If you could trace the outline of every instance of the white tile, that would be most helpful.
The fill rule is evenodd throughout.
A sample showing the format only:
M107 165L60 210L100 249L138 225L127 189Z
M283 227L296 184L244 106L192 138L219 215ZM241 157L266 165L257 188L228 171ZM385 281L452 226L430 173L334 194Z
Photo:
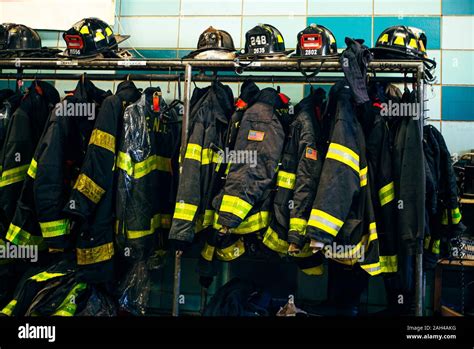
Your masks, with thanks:
M427 120L426 123L426 125L431 125L435 127L436 129L441 130L441 121L437 120Z
M436 68L435 68L433 73L432 73L436 78L436 83L441 83L441 77L442 79L441 72L441 51L439 50L427 50L428 58L434 60L436 63Z
M474 122L468 121L469 122L464 122L442 121L442 133L445 139L448 148L451 154L462 154L467 152L474 148L473 133L474 135Z
M285 45L286 49L293 49L296 47L297 35L299 31L303 30L306 26L306 17L302 16L295 16L291 18L281 17L274 17L270 16L266 17L248 17L244 16L243 22L242 39L243 46L245 42L245 33L249 30L260 23L270 24L276 27L282 34L285 41Z
M308 15L334 15L338 16L345 15L372 15L372 0L330 0L332 1L324 0L308 0Z
M441 1L431 0L400 0L396 1L390 0L374 0L374 11L376 15L396 15L400 16L417 15L441 15Z
M474 51L458 51L460 50L453 51L443 50L443 58L442 62L443 72L443 84L467 84L474 85Z
M306 0L290 0L292 1L284 0L244 0L244 15L263 15L267 16L272 15L285 15L291 17L297 15L306 15Z
M181 0L181 15L241 15L242 11L242 0L227 0L224 2L221 0Z
M178 35L178 17L172 17L168 18L160 17L144 17L140 18L128 17L123 17L121 20L122 27L120 33L132 36L121 44L122 47L149 48L176 48Z
M227 31L232 36L236 49L239 49L241 45L240 41L241 27L241 17L189 17L185 16L181 17L179 41L179 48L194 49L196 48L200 34L210 26L219 29Z
M442 16L442 32L441 45L442 49L474 49L474 16L465 17L449 16Z

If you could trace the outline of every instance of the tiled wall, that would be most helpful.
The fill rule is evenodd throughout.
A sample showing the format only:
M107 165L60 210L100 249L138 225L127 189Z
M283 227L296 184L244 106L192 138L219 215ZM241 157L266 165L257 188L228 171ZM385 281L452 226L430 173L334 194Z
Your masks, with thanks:
M125 47L134 48L143 56L153 58L180 58L195 48L199 34L210 25L227 31L232 35L236 48L242 48L246 31L259 23L271 23L282 31L288 49L296 46L296 34L308 24L319 23L329 27L334 33L341 50L346 36L362 38L371 46L384 28L397 24L413 25L423 29L427 32L429 55L438 61L437 82L428 92L429 121L443 132L452 153L463 153L474 148L474 141L470 138L474 131L474 0L270 0L116 0L116 17L115 30L123 34L128 34L132 37L123 43ZM305 90L301 84L284 84L283 88L295 104L303 97ZM41 32L44 44L48 46L65 46L59 32ZM175 98L177 90L173 83L163 88L171 93L169 98ZM101 86L115 88L115 83L100 83ZM232 88L238 93L238 83ZM66 82L60 82L57 87L61 86Z

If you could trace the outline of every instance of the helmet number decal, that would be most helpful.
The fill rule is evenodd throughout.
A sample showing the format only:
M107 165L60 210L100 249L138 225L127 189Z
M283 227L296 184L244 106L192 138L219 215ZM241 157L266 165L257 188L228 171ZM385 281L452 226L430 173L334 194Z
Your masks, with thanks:
M80 55L80 51L84 46L82 38L80 35L66 35L64 39L65 39L69 53L73 55Z
M311 56L318 55L318 50L320 50L323 45L322 38L323 37L319 34L303 34L300 39L300 43L303 55L306 56Z
M265 35L256 35L250 37L250 45L253 46L257 46L266 45L267 43L267 39Z
M254 54L259 54L268 53L269 51L269 42L266 35L262 34L263 35L253 35L249 37L249 53Z

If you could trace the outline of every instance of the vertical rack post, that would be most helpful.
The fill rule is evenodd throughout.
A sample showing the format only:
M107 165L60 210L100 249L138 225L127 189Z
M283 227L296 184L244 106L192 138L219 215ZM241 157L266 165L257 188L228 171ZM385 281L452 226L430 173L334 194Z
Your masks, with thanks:
M180 165L180 174L182 171L182 165L186 149L188 130L190 110L191 89L192 75L192 67L190 63L185 66L184 98L183 105L184 103L184 110L182 120L182 125L180 157L181 160ZM173 301L172 316L179 316L180 293L181 275L181 261L182 251L176 251L174 267Z
M423 316L424 311L423 278L423 239L419 239L416 245L415 268L415 316ZM418 123L419 121L420 133L420 142L422 142L423 136L423 128L425 108L424 107L424 66L421 62L416 72L417 90L417 101L419 105L419 109L420 113ZM425 183L423 180L422 186L423 190L421 195L425 196ZM424 167L424 164L420 165ZM423 231L424 233L424 226Z

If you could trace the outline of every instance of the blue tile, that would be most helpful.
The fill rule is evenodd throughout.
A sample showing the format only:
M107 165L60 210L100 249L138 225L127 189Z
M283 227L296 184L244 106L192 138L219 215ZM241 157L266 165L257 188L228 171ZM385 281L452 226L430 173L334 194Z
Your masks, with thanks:
M177 58L177 50L137 50L140 54L146 58L155 59L160 59ZM141 56L137 55L135 56L139 57Z
M346 47L345 42L345 37L349 37L359 39L364 39L366 43L370 46L371 40L371 35L372 17L307 17L307 24L315 23L325 26L332 31L336 38L338 48L343 49Z
M121 34L126 34L132 36L121 44L123 47L150 48L161 48L172 49L176 48L178 40L178 17L146 17L140 18L122 17L121 19L122 29Z
M382 32L384 30L389 27L397 25L402 25L413 26L424 30L427 36L428 40L427 49L433 50L440 49L440 17L405 17L401 18L397 17L374 17L374 42Z
M40 36L43 48L44 47L49 47L54 48L58 47L58 31L51 31L39 30L38 33ZM61 40L63 40L62 37L61 35Z
M474 1L472 0L443 0L442 3L442 14L445 15L474 15Z
M179 15L180 0L158 0L160 1L152 0L121 0L121 16L139 16L143 15L152 16L175 15Z
M442 86L442 120L467 121L474 121L474 87L458 86Z

